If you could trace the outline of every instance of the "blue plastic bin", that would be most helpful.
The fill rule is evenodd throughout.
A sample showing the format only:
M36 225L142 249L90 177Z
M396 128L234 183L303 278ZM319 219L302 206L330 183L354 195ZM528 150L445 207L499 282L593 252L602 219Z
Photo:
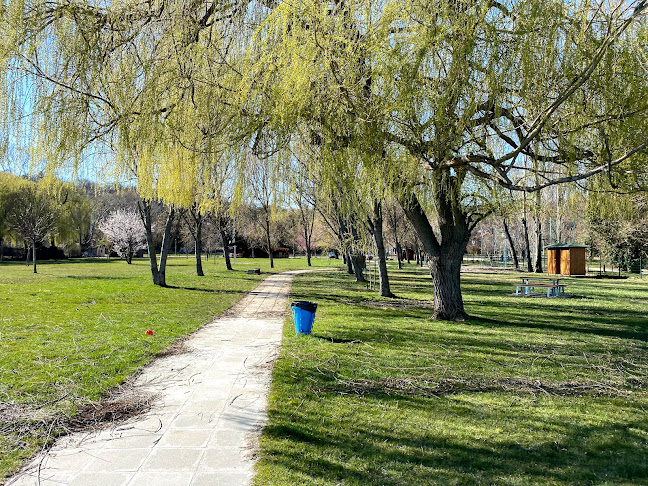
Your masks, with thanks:
M317 306L318 303L306 301L296 301L291 304L295 325L296 333L301 334L310 334L312 330L314 320Z

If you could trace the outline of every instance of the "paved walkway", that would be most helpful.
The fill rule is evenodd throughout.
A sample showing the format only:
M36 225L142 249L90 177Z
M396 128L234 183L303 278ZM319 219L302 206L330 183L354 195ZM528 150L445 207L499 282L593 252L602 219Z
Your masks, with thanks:
M252 477L256 439L266 417L266 400L271 376L271 366L278 353L284 319L286 315L291 281L295 271L269 277L223 316L192 335L185 343L188 352L157 359L135 381L136 392L158 394L151 411L121 425L90 433L74 434L59 440L49 452L36 458L27 469L7 482L13 486L143 486L209 486L248 485Z

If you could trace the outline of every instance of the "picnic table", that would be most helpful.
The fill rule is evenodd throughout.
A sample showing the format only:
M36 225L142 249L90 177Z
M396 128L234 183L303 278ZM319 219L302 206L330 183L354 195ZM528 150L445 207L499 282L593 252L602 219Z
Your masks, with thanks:
M516 290L515 295L529 296L534 294L537 288L542 289L546 289L546 297L558 297L564 294L564 289L566 284L560 284L561 278L557 277L536 277L524 276L520 278L522 283L516 284Z

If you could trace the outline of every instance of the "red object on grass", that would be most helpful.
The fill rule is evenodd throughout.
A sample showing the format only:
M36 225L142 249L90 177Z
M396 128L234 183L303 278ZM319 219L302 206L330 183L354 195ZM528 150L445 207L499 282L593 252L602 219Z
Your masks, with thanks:
M153 330L149 329L147 330L146 330L145 334L148 335L152 335L154 334Z

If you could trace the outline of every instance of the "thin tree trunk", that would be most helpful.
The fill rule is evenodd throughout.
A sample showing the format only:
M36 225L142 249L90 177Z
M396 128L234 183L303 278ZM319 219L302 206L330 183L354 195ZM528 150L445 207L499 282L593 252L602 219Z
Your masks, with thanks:
M522 218L523 231L524 235L525 245L526 258L527 270L531 274L533 271L533 267L531 259L531 252L529 236L528 231L528 227L526 218Z
M195 245L196 270L197 276L204 276L202 264L202 227L203 221L202 216L199 212L194 218L196 224L195 235L194 239Z
M403 269L402 258L402 249L398 235L397 223L396 208L396 204L392 204L393 213L390 215L393 216L392 223L393 221L393 232L398 265L398 269Z
M139 213L145 228L145 234L152 278L154 285L160 285L160 275L158 267L157 256L153 237L152 228L151 206L150 201L144 200L139 202L138 203Z
M350 253L347 252L345 255L345 261L347 268L347 273L353 276L354 272L352 260Z
M37 258L36 243L35 240L32 244L32 249L33 269L33 273L36 274L37 272Z
M506 236L510 247L514 262L514 267L515 265L516 270L519 270L519 262L516 249L515 248L509 229L506 219L504 219L503 224Z
M268 252L270 264L270 268L274 268L274 261L272 251L271 243L270 226L270 222L268 218L266 217L265 223L266 241Z
M354 273L356 278L356 282L366 282L363 272L366 266L366 258L364 254L358 253L356 244L359 240L359 238L355 222L351 220L350 225L350 231L353 242L353 246L351 255L351 259Z
M536 252L535 269L535 273L543 273L542 262L542 250L543 252L542 243L542 224L539 218L536 218Z
M234 270L232 269L231 260L229 254L228 236L226 231L222 230L221 229L220 233L223 243L223 249L225 260L227 270Z
M29 264L31 257L31 244L25 243L26 261L25 259L26 265L27 266L29 266Z
M2 262L4 258L4 239L0 238L0 262Z
M302 215L302 221L304 232L304 237L307 262L307 266L311 267L311 257L310 240L308 232L308 227L307 223L304 218L303 213Z
M165 228L162 242L159 265L159 285L166 288L166 269L167 259L173 242L177 236L179 229L179 224L176 220L176 214L177 212L174 206L170 206Z
M373 215L373 220L369 217L369 228L375 240L379 265L380 296L387 297L394 297L394 294L391 292L388 274L383 232L383 224L382 207L381 202L374 202Z
M402 248L400 243L396 238L396 252L397 256L398 268L401 269L403 268L402 257Z

